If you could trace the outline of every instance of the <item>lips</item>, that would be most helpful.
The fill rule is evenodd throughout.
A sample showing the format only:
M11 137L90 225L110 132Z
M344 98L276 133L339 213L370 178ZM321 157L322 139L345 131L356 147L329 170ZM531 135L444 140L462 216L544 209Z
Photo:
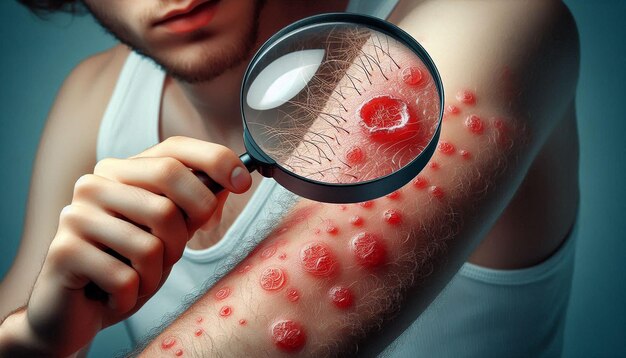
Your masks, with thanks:
M208 25L211 21L216 13L218 0L210 0L208 1L195 1L189 4L187 7L179 9L175 9L167 13L158 21L153 25L156 27L163 27L173 33L182 34L193 32L198 30Z

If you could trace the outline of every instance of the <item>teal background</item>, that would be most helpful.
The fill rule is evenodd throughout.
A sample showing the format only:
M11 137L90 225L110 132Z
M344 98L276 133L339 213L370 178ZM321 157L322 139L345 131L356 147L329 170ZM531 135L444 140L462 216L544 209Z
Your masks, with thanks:
M626 160L626 39L626 1L565 0L573 12L580 30L582 54L582 65L577 104L581 142L581 162L580 179L582 194L579 228L580 236L570 309L566 328L565 357L626 357L626 192L625 188ZM45 21L36 18L12 0L1 0L0 5L0 82L2 86L0 98L0 169L2 173L0 189L0 263L0 277L6 273L17 250L20 236L31 168L37 145L47 113L64 78L79 61L89 55L112 46L114 42L89 16L73 18L65 15L57 15ZM103 331L97 338L90 353L90 357L110 357L114 350L129 344L121 326Z

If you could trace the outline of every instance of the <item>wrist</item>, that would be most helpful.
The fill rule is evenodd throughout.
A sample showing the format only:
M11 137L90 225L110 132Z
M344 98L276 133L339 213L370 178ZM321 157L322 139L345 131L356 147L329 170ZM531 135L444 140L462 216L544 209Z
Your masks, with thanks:
M38 339L36 334L29 325L26 309L22 308L7 317L0 326L0 356L22 357L31 356L53 356L46 345Z

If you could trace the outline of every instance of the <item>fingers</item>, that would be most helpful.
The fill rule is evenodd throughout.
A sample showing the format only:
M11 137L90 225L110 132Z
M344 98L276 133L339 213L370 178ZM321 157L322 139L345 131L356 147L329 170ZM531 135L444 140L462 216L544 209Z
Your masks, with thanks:
M50 268L60 273L61 284L67 288L74 290L83 289L90 281L94 283L109 295L108 304L116 313L122 314L131 310L136 304L138 296L140 280L139 274L134 270L120 261L85 241L69 236L64 236L58 239L53 240L46 261Z
M147 150L135 157L171 157L177 159L187 167L203 171L211 178L225 188L235 193L241 193L246 191L250 186L252 182L250 174L237 155L231 150L224 146L191 138L174 136L167 139L161 143Z
M183 214L176 204L166 197L152 193L144 189L116 182L94 175L85 175L78 180L75 185L73 203L98 208L109 213L115 217L122 217L136 224L161 240L164 247L163 260L163 266L169 267L179 260L189 236Z
M115 264L117 270L122 264L125 272L128 267L123 262L109 254L106 250L110 249L129 260L129 264L136 273L139 285L138 292L139 296L150 295L156 291L161 281L163 269L164 243L158 238L128 222L111 216L104 212L89 207L73 204L63 210L60 222L59 241L82 241L78 245L87 242L102 253L108 261L112 259L120 262ZM102 258L98 258L102 265L99 272L112 273L104 265ZM97 284L95 276L92 280ZM90 265L96 265L95 261ZM94 250L86 250L90 252Z
M96 175L135 187L139 187L156 194L164 195L184 211L188 218L188 228L192 231L196 229L211 217L217 206L217 201L215 196L188 168L179 161L171 157L159 158L139 158L127 160L115 159L106 159L99 162L94 171Z

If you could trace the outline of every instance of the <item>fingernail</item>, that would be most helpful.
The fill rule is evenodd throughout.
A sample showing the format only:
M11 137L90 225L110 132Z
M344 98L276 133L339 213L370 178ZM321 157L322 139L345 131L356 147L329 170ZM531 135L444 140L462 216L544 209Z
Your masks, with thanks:
M237 189L242 191L248 188L250 183L250 179L248 174L246 170L241 167L236 167L231 174L230 180L233 187Z

